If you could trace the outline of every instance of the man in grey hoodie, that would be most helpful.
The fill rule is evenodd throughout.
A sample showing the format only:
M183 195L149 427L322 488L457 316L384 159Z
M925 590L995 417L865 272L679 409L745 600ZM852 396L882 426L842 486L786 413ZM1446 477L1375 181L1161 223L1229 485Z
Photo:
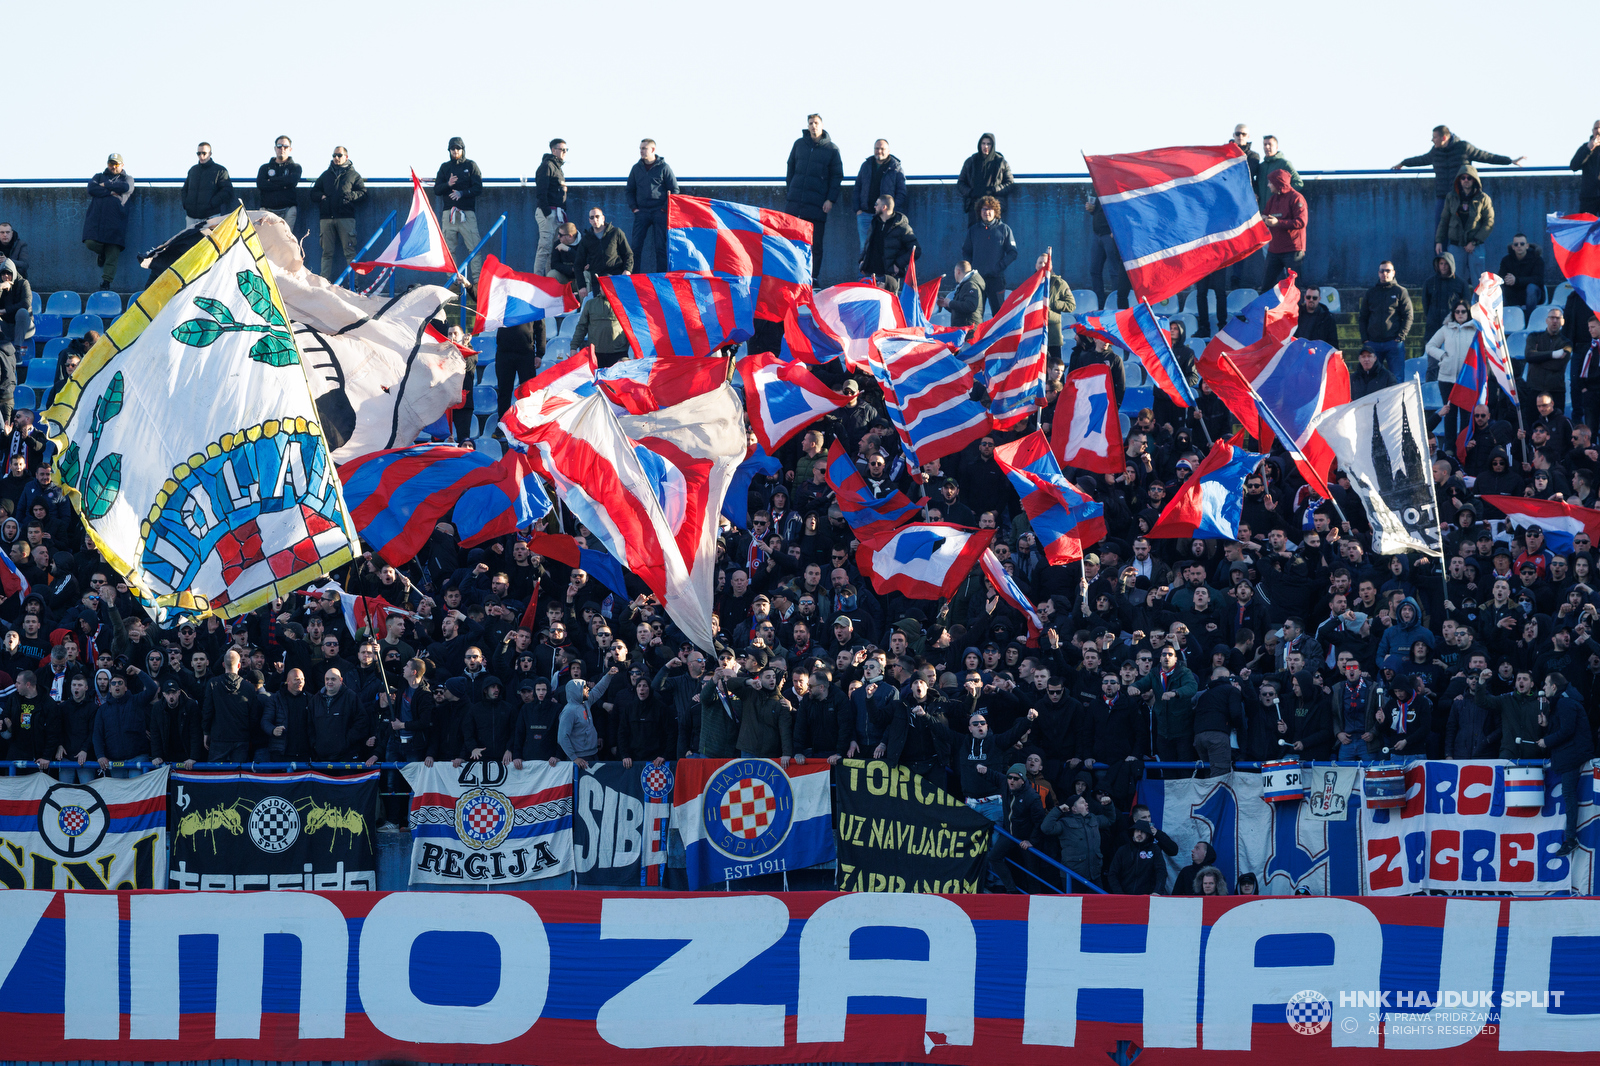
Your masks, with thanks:
M568 758L580 768L587 768L588 762L599 753L601 744L599 732L594 722L592 710L619 671L618 667L612 666L591 692L587 681L580 679L568 680L564 690L566 702L560 714L558 725L558 743Z

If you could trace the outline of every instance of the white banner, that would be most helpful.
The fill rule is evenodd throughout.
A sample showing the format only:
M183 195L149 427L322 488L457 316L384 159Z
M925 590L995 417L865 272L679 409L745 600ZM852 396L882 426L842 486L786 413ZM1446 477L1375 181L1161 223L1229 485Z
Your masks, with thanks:
M1352 806L1352 795L1360 782L1360 768L1352 766L1307 766L1302 768L1301 779L1307 789L1301 817L1327 821L1345 821Z
M409 883L490 886L505 886L573 871L573 764L533 762L520 771L495 762L470 762L457 769L442 761L428 767L421 763L410 763L401 770L412 790L410 820L413 848Z
M165 888L167 863L166 814L167 767L127 779L101 778L90 784L66 784L40 772L18 777L0 777L0 887L16 889L78 889L107 890Z
M1404 807L1362 811L1363 892L1374 895L1406 895L1424 891L1508 893L1534 895L1590 890L1592 855L1583 847L1570 857L1557 854L1565 835L1565 802L1558 779L1546 773L1543 806L1524 808L1506 805L1505 771L1511 762L1489 761L1422 761L1411 763L1407 771ZM1580 810L1580 827L1596 815L1587 802ZM1592 780L1587 768L1579 782ZM1585 855L1580 869L1578 853Z

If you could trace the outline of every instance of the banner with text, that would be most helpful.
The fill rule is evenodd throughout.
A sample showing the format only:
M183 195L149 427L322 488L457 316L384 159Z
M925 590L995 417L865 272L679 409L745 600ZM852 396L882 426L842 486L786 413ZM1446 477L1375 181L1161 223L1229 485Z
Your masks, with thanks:
M579 886L635 887L659 885L666 860L666 832L670 823L673 768L669 763L639 762L628 768L620 762L593 763L576 771L573 831L573 853Z
M550 891L431 893L0 892L0 1026L10 1058L25 1061L306 1061L537 1062L550 1066L728 1066L804 1062L1004 1063L1021 1066L1132 1060L1230 1066L1248 1051L1282 1063L1363 1066L1554 1061L1551 1051L1590 1056L1600 1044L1600 973L1589 945L1600 935L1600 901L1579 899L966 896L854 893L656 895Z
M180 771L172 775L173 803L178 821L172 844L168 888L196 890L375 890L377 886L375 842L368 815L376 809L378 770L345 777L309 772L282 774Z
M519 771L496 761L474 761L457 768L443 762L407 764L401 771L413 793L410 806L412 848L410 883L487 886L511 884L569 873L572 869L573 765L532 762Z
M846 891L937 893L974 893L981 890L992 829L991 820L904 767L884 762L846 759L839 763L835 838L838 856L836 887Z
M684 844L687 880L691 889L752 876L814 866L835 858L831 817L829 764L820 760L785 767L769 759L741 758L732 760L684 759L677 762L672 825Z
M163 887L167 863L166 824L167 767L126 779L99 778L90 784L67 784L41 773L0 777L0 889L147 889ZM0 933L0 959L4 958L3 933Z
M1592 776L1588 767L1579 775L1580 841L1586 846L1570 856L1558 853L1565 837L1567 801L1558 778L1543 770L1542 804L1537 783L1531 791L1535 805L1521 806L1515 788L1508 802L1506 775L1513 764L1500 761L1417 761L1406 769L1404 806L1396 808L1362 810L1364 892L1370 895L1407 895L1421 891L1496 892L1539 895L1571 891L1592 892L1592 857L1600 838Z

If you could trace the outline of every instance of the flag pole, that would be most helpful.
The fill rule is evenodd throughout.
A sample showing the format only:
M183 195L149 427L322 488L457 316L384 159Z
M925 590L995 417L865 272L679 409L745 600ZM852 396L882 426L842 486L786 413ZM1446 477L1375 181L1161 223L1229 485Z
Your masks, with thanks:
M1204 424L1203 417L1193 418L1208 451L1214 443ZM1179 364L1166 333L1158 330L1164 344L1167 348L1173 364L1182 376L1182 368ZM1154 320L1155 314L1149 303L1147 298L1141 295L1139 299ZM1191 414L1197 413L1199 397L1197 392L1196 397L1196 403L1188 408Z
M1430 460L1429 486L1434 499L1435 521L1439 545L1438 566L1442 592L1441 609L1448 612L1449 608L1445 606L1449 603L1448 577L1445 566L1443 516L1438 497L1438 486L1432 476ZM1426 433L1426 411L1422 401L1422 382L1419 374L1414 373L1412 378L1416 390L1415 394L1417 407L1422 413L1424 420L1419 430L1425 438L1432 435ZM1518 405L1520 421L1520 405Z

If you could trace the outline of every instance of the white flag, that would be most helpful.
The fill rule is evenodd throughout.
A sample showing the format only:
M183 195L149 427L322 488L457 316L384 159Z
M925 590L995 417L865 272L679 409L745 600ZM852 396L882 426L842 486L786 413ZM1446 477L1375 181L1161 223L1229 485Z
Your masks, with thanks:
M1438 514L1426 439L1426 424L1420 384L1414 379L1326 411L1313 425L1332 449L1367 510L1374 531L1373 551L1380 556L1415 551L1442 558Z

